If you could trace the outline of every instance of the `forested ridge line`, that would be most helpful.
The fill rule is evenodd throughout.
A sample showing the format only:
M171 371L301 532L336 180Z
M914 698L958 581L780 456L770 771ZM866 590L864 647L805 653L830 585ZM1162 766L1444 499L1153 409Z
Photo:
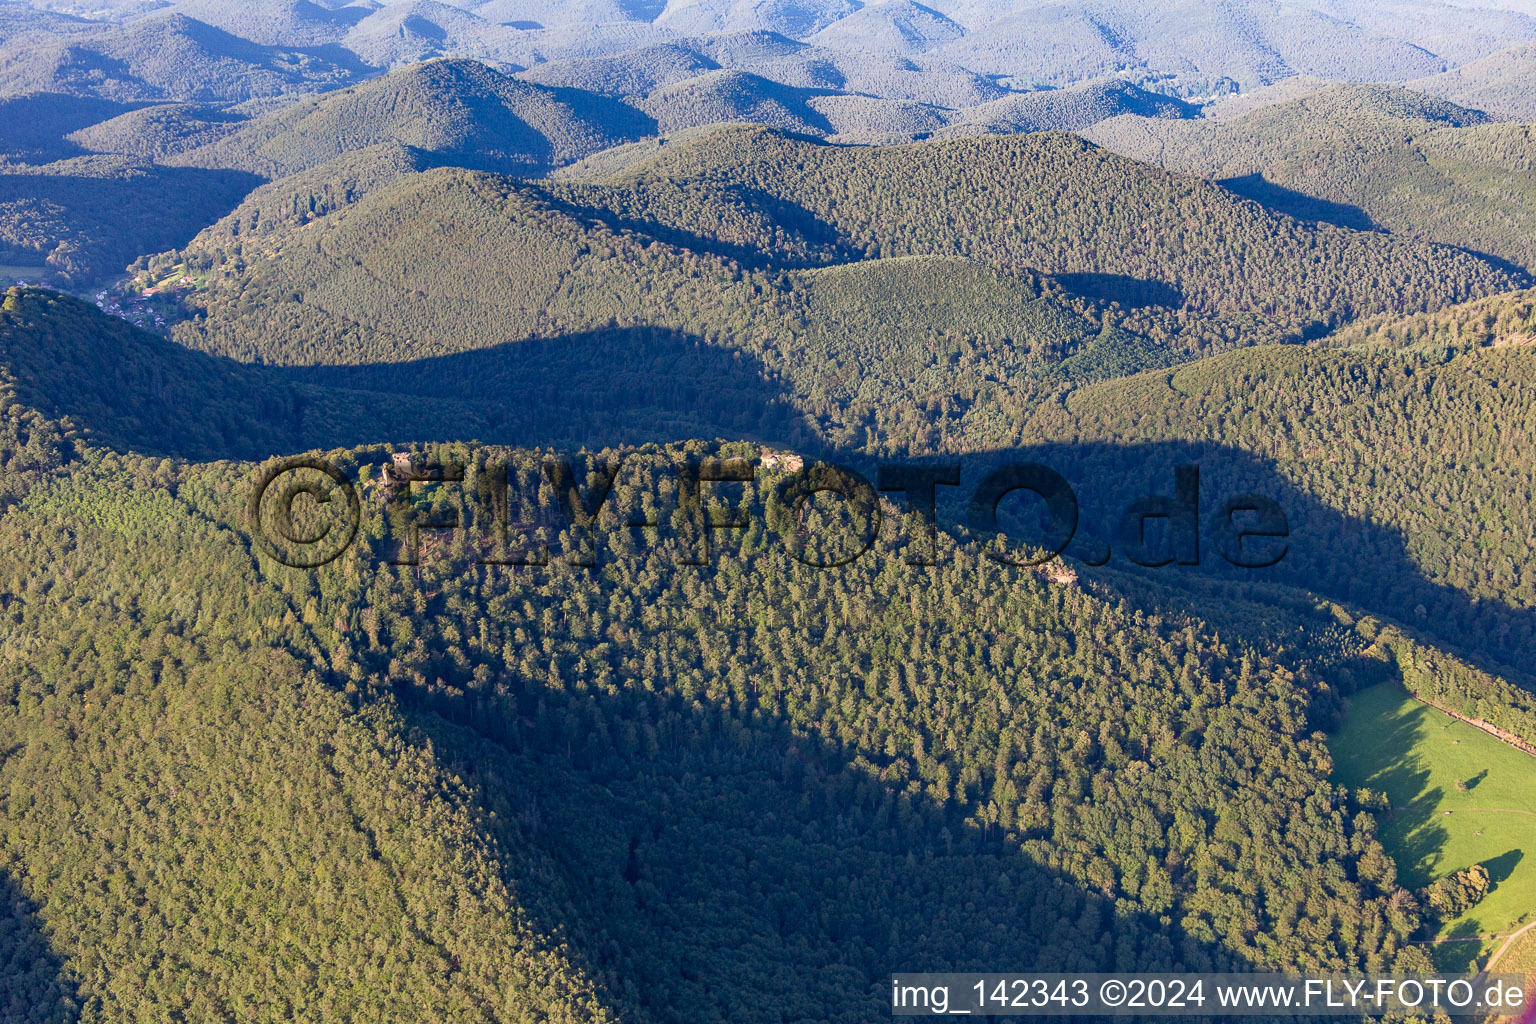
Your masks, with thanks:
M240 212L178 252L145 262L147 279L188 271L202 283L187 298L194 316L184 341L247 359L357 361L371 328L416 346L464 347L545 332L552 321L576 330L612 322L782 338L801 287L782 271L900 255L960 256L1027 283L1044 273L1078 296L1082 313L1148 338L1152 348L1187 353L1312 334L1364 314L1425 310L1519 286L1527 279L1457 250L1290 220L1211 185L1117 158L1068 135L1050 134L889 147L830 147L755 128L714 130L602 183L531 183L447 169L382 182L341 205L301 184L287 209L280 192L264 193L264 216ZM757 323L741 317L742 298L764 306ZM628 269L625 282L608 277L617 264ZM644 267L645 289L626 280Z
M1488 341L1447 359L1439 350L1256 348L1069 391L988 386L974 397L938 395L872 409L856 432L823 418L836 396L796 394L799 380L826 380L814 362L786 381L721 346L658 331L602 332L413 363L283 370L261 369L190 353L80 307L51 305L36 292L16 293L11 352L27 383L107 441L146 450L246 457L298 447L359 444L381 436L421 441L465 436L576 447L736 435L834 460L964 455L971 481L1001 459L1025 458L1048 463L1077 485L1086 515L1110 516L1139 493L1169 493L1176 463L1202 464L1205 501L1251 490L1275 498L1291 513L1297 542L1277 572L1294 582L1416 627L1449 631L1440 639L1516 678L1532 628L1532 583L1522 571L1532 472L1516 442L1531 416L1530 349ZM48 351L69 352L68 364L97 367L89 375L60 375ZM119 377L146 383L141 394L80 384ZM921 273L883 285L900 305L905 286L924 286ZM1371 431L1346 410L1377 409ZM1412 478L1397 470L1405 461L1435 468ZM1085 521L1084 531L1114 545L1114 536ZM411 395L407 403L379 404L377 395ZM199 422L220 424L218 437L199 430Z
M248 464L201 463L102 451L90 434L152 390L95 392L75 425L11 401L15 441L6 461L38 481L2 519L24 549L50 557L11 563L7 631L24 646L76 643L57 617L65 592L35 584L31 574L63 566L102 595L71 611L86 637L170 601L190 638L181 676L160 674L159 687L223 678L222 661L194 671L226 635L301 651L327 689L349 694L366 722L375 701L398 701L411 750L430 738L432 755L468 785L476 832L495 839L486 869L531 901L524 877L548 878L527 918L538 935L556 928L624 1012L650 1019L750 1019L765 1006L792 1005L829 1019L864 1019L893 960L980 966L1006 956L1069 969L1155 963L1188 970L1226 964L1412 967L1419 914L1351 798L1327 785L1327 752L1312 737L1329 694L1348 688L1212 602L1219 630L1199 614L1157 612L1155 576L1101 593L1053 585L963 547L939 574L908 566L889 545L841 573L804 573L762 527L749 531L707 571L679 570L664 551L612 560L598 571L467 573L449 557L410 571L381 566L383 536L317 575L240 554ZM97 798L72 784L49 800L5 807L36 844L17 876L57 936L66 908L82 947L98 948L126 912L69 879L113 862L105 848L65 839L61 824ZM56 718L87 739L102 722L86 708L162 707L111 696L136 692L108 662L62 660L63 678L37 660L10 728L30 757L0 765L41 794L74 777L67 763L43 756ZM277 991L236 980L272 970L260 949L221 944L233 974L181 946L162 975L144 975L132 941L74 982L107 1020L123 1012L111 979L135 978L158 1001L192 977L205 1006L262 1006ZM24 290L7 296L8 314L28 331L5 344L35 402L68 397L42 361L15 363L52 320L53 346L86 342L166 370L164 342L127 329L110 347L103 318L79 304ZM392 972L380 992L466 992L463 977L370 958L366 919L336 919L327 934L333 970ZM1319 650L1336 648L1361 680L1392 667L1357 664L1360 641L1298 610ZM339 988L321 990L313 1003L387 1019L394 1003ZM618 481L615 515L655 517L637 480ZM498 451L463 444L419 449L411 456L483 463ZM141 594L163 563L217 576ZM576 967L551 966L550 1007L574 1005L561 986L584 992ZM232 734L291 733L280 701ZM393 445L332 454L354 470L393 458ZM195 761L214 780L231 770L215 744ZM695 442L656 451L670 458L735 450ZM225 594L217 615L182 593ZM927 920L922 931L892 933L891 920ZM195 379L217 363L199 355L183 371ZM448 934L500 927L471 917ZM229 556L192 555L207 536ZM197 908L202 889L171 888ZM313 771L282 760L284 778ZM581 456L580 475L609 456ZM181 505L212 523L193 529ZM1020 887L1036 895L1020 919ZM520 465L541 455L503 451Z
M1393 86L1284 84L1241 118L1202 103L1303 71L1347 79L1431 74L1536 34L1536 16L1334 1L1327 15L1243 0L1225 12L1155 0L1065 0L1045 18L978 5L787 3L350 5L182 0L167 13L101 0L107 24L0 3L0 82L50 92L0 97L0 271L70 287L0 292L0 1020L45 1024L133 1022L855 1024L889 1014L891 971L1425 973L1437 938L1522 913L1521 816L1445 814L1524 806L1522 775L1483 734L1412 708L1396 690L1536 750L1536 268L1532 125L1509 123L1529 47L1423 84L1500 102L1488 114ZM1072 536L1045 562L1040 516L1018 469L1071 490ZM931 523L908 474L938 470Z
M1181 684L1112 640L1150 627L1085 595L1073 597L981 559L973 570L1000 577L974 590L967 584L924 611L931 584L919 573L804 578L756 537L704 578L677 573L667 560L642 559L631 572L487 578L377 571L354 559L319 577L249 561L235 532L250 467L111 455L81 444L0 521L18 550L47 557L6 560L6 647L31 651L3 725L23 755L0 763L12 782L4 813L24 845L4 848L70 966L71 983L94 1019L119 1019L140 1004L247 1013L272 1005L298 1017L346 1007L354 1019L388 1019L415 998L465 1019L474 972L492 969L504 995L476 1006L485 1019L516 1019L505 994L547 991L546 1013L591 1018L575 968L532 959L517 970L554 971L543 989L511 985L490 955L537 956L538 942L483 933L504 926L421 886L460 886L470 864L507 879L541 927L559 928L623 1000L655 1019L734 1018L763 1002L859 1020L894 957L966 964L1053 948L1063 970L1119 962L1216 965L1246 958L1398 962L1415 921L1365 832L1341 846L1342 809L1320 795L1299 692L1275 705L1276 669L1257 662L1252 684L1215 670L1236 661L1194 626L1167 627L1164 643L1193 644ZM1183 821L1194 857L1207 805L1223 819L1276 791L1272 773L1248 783L1226 746L1274 740L1292 734L1273 754L1295 780L1290 824L1263 840L1275 892L1335 891L1327 871L1301 887L1286 879L1330 858L1363 856L1384 890L1359 907L1346 887L1314 931L1252 943L1218 950L1251 872L1202 859L1176 870L1135 849L1108 861L1064 837L1104 829L1133 812ZM253 863L229 858L230 826L271 829L244 842L284 863L283 839L328 852L301 861L343 910L298 931L283 901L288 968L241 938L262 931L264 904L225 906L204 883ZM375 855L312 797L335 789L328 764L355 766L373 780L434 771L435 759L455 775L442 812L390 784L368 804ZM860 638L835 626L805 647L783 628L666 627L641 612L662 604L750 609L764 585L804 622L865 621L877 634ZM446 872L425 868L463 798L480 807L467 821L496 845ZM368 942L373 911L403 901L406 950L416 920L441 950L403 958ZM81 880L106 871L158 879L138 911ZM811 894L810 866L829 875L821 911L751 896L766 879L798 880L774 891ZM1168 706L1108 693L1084 703L1088 678L1144 679ZM1129 743L1146 761L1132 790L1105 789L1108 773ZM122 813L123 840L68 824L109 802ZM914 634L939 657L932 680L901 670ZM538 896L516 882L547 857L562 866ZM743 958L718 956L722 914L747 942ZM1358 913L1378 922L1385 945L1351 946ZM351 917L349 878L384 888L364 894L371 915ZM391 739L390 693L421 732ZM155 866L171 850L199 852L195 872ZM42 588L39 564L70 573L81 588ZM1009 892L1055 893L1020 919ZM910 914L929 925L902 939L887 928ZM285 697L293 671L327 679ZM1055 717L1074 705L1085 718L1076 736ZM974 929L976 905L997 907L994 928ZM1297 812L1319 824L1298 852ZM790 989L760 968L780 962L795 979ZM835 729L826 717L829 684L841 691ZM77 964L73 948L100 950L91 969ZM1093 646L1069 639L1099 619ZM89 641L106 629L121 637L107 650ZM703 977L676 988L680 963ZM1124 672L1100 671L1103 657L1124 661ZM361 800L343 775L339 800ZM340 864L379 863L362 877ZM144 762L164 769L121 777ZM380 760L367 742L399 751ZM1019 700L1040 714L1009 715Z
M1232 191L1294 216L1451 245L1488 255L1530 272L1536 265L1530 240L1536 221L1536 192L1529 187L1529 172L1536 154L1531 124L1492 124L1486 114L1398 87L1333 84L1296 100L1266 107L1240 117L1168 121L1131 116L1114 118L1088 128L1083 135L1111 150L1167 168L1216 180Z

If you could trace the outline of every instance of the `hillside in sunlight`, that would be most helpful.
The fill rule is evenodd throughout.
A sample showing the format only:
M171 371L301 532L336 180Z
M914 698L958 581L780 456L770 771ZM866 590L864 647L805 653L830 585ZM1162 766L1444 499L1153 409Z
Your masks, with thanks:
M1536 141L1530 125L1491 123L1488 115L1407 90L1375 87L1337 86L1231 119L1167 121L1125 116L1094 125L1083 134L1104 147L1175 170L1220 180L1233 191L1295 216L1460 246L1529 269L1536 266L1536 252L1530 240L1536 227L1536 193L1529 174L1536 159Z

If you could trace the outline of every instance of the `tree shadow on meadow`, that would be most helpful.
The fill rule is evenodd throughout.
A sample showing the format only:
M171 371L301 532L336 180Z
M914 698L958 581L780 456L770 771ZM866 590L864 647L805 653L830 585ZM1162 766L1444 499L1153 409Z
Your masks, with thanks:
M1393 753L1384 766L1366 777L1363 784L1370 789L1385 793L1391 802L1390 811L1379 816L1381 834L1388 837L1398 869L1400 884L1412 889L1422 888L1443 874L1439 863L1450 836L1439 805L1445 794L1442 789L1428 787L1429 769L1423 758L1413 753L1421 724L1415 716L1399 716L1384 722L1377 722L1372 730L1371 743L1381 750Z
M1462 921L1440 935L1430 947L1431 957L1438 970L1450 973L1472 973L1476 971L1478 956L1483 946L1477 925L1471 921Z
M1490 891L1509 879L1518 865L1523 861L1525 854L1523 850L1513 849L1484 862L1483 866L1487 869L1492 887Z

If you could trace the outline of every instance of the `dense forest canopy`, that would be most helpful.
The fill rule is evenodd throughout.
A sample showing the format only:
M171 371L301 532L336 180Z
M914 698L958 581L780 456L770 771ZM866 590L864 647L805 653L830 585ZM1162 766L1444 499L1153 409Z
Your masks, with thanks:
M389 568L395 544L377 481L392 449L357 447L335 457L361 481L368 515L361 547L317 575L252 557L241 516L251 465L112 453L102 442L175 452L188 432L161 428L163 409L185 403L183 384L100 390L91 403L27 353L40 337L53 353L119 332L123 362L163 359L167 343L37 291L7 297L7 361L14 379L6 460L20 500L2 520L16 534L8 579L11 642L33 650L4 726L35 755L7 760L21 872L60 948L104 942L100 929L124 918L107 887L66 919L53 912L84 870L154 875L156 912L69 996L109 1018L141 1005L223 1008L304 1010L285 993L314 992L317 1006L389 1015L369 991L497 1018L496 1001L465 1003L480 977L525 976L550 1013L734 1019L784 989L757 969L766 958L786 966L810 1012L861 1020L891 959L978 965L1054 948L1052 966L1414 966L1415 897L1397 888L1368 816L1327 784L1328 755L1311 735L1340 694L1431 651L1412 632L1305 598L1279 600L1261 581L1165 586L1114 565L1065 585L993 562L962 537L948 538L943 569L906 568L895 538L836 574L799 568L763 523L718 546L713 565L693 569L619 525L598 570L560 569L566 534L546 570L471 570L461 534L431 542L420 570ZM335 877L337 911L302 929L286 905L205 905L209 875L251 870L251 842L278 866L294 854L269 844L283 835L304 851L305 878ZM612 522L657 517L676 457L756 455L758 446L692 444L630 452L612 497ZM181 773L203 801L227 792L220 834L196 873L165 874L154 866L188 839L152 823L178 820ZM71 831L59 815L147 784L125 845ZM80 775L94 755L76 745L109 729L128 729L114 765L179 753L175 774ZM266 914L290 936L294 984L261 985L244 964L270 961L244 941ZM412 457L468 466L472 483L498 459L534 470L541 453L450 445ZM341 764L394 773L407 788L364 811ZM382 884L406 914L384 960L367 911L383 897L352 885ZM416 929L434 935L442 976L403 966ZM524 920L569 937L563 949L491 936ZM271 786L305 795L275 834L260 825L279 810ZM496 909L471 870L496 878L525 918ZM292 668L244 679L226 666L276 659ZM207 387L218 364L199 355L177 372ZM1479 701L1501 683L1461 661ZM109 434L147 396L136 437ZM311 795L330 791L351 815L333 821ZM442 843L489 843L468 859L434 853ZM126 627L109 654L77 639ZM889 924L927 906L927 927L893 932ZM775 897L821 890L817 914ZM587 481L611 455L596 451L575 467ZM382 833L393 837L372 856L348 845ZM134 943L149 941L163 954L153 975ZM379 865L376 883L351 869L357 855ZM486 956L510 947L530 958L508 966ZM46 588L60 570L91 586ZM1112 384L1083 392L1111 410ZM954 921L932 920L932 904L957 908ZM1009 893L1034 892L1026 919ZM252 408L250 437L272 413ZM737 937L720 956L722 923ZM453 918L413 919L455 905Z
M12 640L35 648L3 727L33 755L6 760L17 861L58 947L117 948L73 992L92 1012L114 1017L144 1005L242 1013L315 1009L373 1015L420 1000L464 1020L510 1012L478 979L498 978L554 1015L625 1011L658 1019L735 1019L791 992L760 969L766 959L784 966L808 1014L864 1019L892 959L976 964L1051 949L1055 966L1283 964L1413 966L1416 913L1363 820L1331 790L1295 670L1218 641L1193 619L1146 618L1110 587L1061 587L961 548L940 586L887 551L838 573L805 573L758 529L701 572L643 552L587 570L481 575L454 566L450 551L418 572L379 565L391 542L371 519L364 549L316 576L255 560L236 531L249 468L111 454L89 442L89 429L12 407L17 438L59 437L51 455L15 452L36 483L4 520L20 549L45 555L8 568ZM254 884L253 870L284 886L335 878L327 915L305 924L283 901L227 904L214 895ZM99 871L155 878L150 917L112 941L130 911L108 885L66 918L48 911ZM164 871L163 860L198 838L165 827L187 813L219 829L197 871ZM69 829L66 809L128 800L125 839ZM242 965L270 955L246 937L276 926L290 952L271 984ZM647 500L644 450L615 488L615 513ZM525 918L569 936L564 949L504 935ZM386 941L369 923L381 899L400 906L400 934ZM399 780L366 803L341 768ZM60 570L92 585L22 598ZM121 778L121 766L164 758L171 770ZM77 640L107 627L120 637L110 654ZM377 447L341 456L349 468L388 459ZM1010 893L1053 893L1021 917ZM485 460L495 452L448 449L421 456ZM93 755L88 737L122 735ZM283 872L302 849L303 875ZM925 927L892 930L911 914Z
M887 1015L893 970L1420 972L1481 967L1498 942L1468 929L1518 927L1531 877L1519 828L1465 831L1536 782L1536 569L1536 254L1532 253L1531 13L1430 3L976 2L380 3L103 0L87 17L52 0L0 5L0 278L0 416L0 1020L79 1024L137 1021L864 1021Z
M1128 114L1093 125L1084 135L1109 149L1172 169L1218 179L1234 191L1296 216L1445 243L1480 252L1528 269L1536 264L1530 241L1536 222L1536 195L1529 184L1533 145L1528 124L1492 123L1486 115L1404 89L1334 85L1299 100L1268 107L1235 119L1164 122Z

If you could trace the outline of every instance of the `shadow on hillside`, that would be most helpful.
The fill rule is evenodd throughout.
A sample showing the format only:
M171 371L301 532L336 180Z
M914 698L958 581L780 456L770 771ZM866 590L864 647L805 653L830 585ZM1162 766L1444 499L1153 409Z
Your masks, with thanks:
M192 20L180 25L186 36L210 53L238 60L287 76L294 75L295 53L319 58L356 77L379 73L379 69L367 64L353 52L337 42L297 47L267 45L247 39L210 24ZM369 13L368 8L326 10L326 5L313 5L315 14L306 13L304 17L320 17L339 27L354 25ZM189 98L195 101L218 100L208 87L202 86ZM95 56L95 52L87 51L87 56Z
M897 971L1062 971L1245 969L1234 953L1186 935L1175 921L1117 908L1114 899L1031 859L996 829L988 836L964 823L959 806L905 793L901 774L882 782L854 764L872 751L818 739L793 726L767 702L695 699L629 684L598 693L515 680L498 694L478 687L444 657L421 670L462 690L416 689L401 679L398 690L409 721L428 735L447 768L477 788L496 838L526 866L532 849L545 858L532 877L514 877L513 890L539 894L530 911L539 932L568 936L577 961L623 1019L689 1022L870 1021L889 1013L889 975Z
M87 428L96 441L123 450L207 460L228 458L254 460L303 450L465 439L532 447L594 447L681 438L787 437L800 446L814 444L814 431L752 359L679 332L655 328L616 329L514 343L430 359L367 366L286 368L258 366L198 352L91 312L88 330L48 329L70 319L36 314L26 329L13 331L3 357L17 379L18 397L53 417L65 416ZM82 309L78 300L51 295L47 302Z
M1461 246L1450 246L1446 243L1440 243L1452 248L1456 248L1490 264L1517 280L1524 281L1528 285L1536 280L1532 273L1536 268L1528 268L1503 257L1479 250Z
M223 216L262 181L256 176L238 171L156 166L100 169L93 163L67 161L52 165L49 173L0 173L0 203L24 203L44 211L37 224L32 225L24 241L37 249L40 259L56 249L74 251L73 259L86 267L86 279L121 272L138 254L184 247L197 233Z
M1126 308L1141 308L1155 306L1178 308L1184 305L1185 297L1180 289L1165 282L1117 274L1086 273L1055 274L1055 280L1068 290L1083 296L1106 302L1115 302Z
M8 874L0 870L0 1021L37 1022L41 1024L62 1024L78 1020L80 1011L74 986L66 974L62 960L51 948L34 906Z
M84 155L86 150L64 137L71 133L128 112L150 105L148 101L125 102L55 93L37 93L0 98L0 152L21 162L38 164Z
M624 137L632 141L658 134L659 126L655 119L638 108L617 98L577 88L558 86L535 86L561 103L567 105L595 124L601 125L610 138Z
M1118 910L1112 898L1034 861L999 836L973 832L952 806L901 793L904 776L877 779L853 766L860 754L885 765L895 752L871 750L869 738L826 743L796 732L777 710L755 700L689 700L630 686L603 693L536 686L507 670L485 678L431 645L420 645L419 687L393 670L412 721L431 734L472 730L436 747L497 813L489 823L510 850L544 849L555 877L514 878L542 932L567 934L613 1003L678 1020L868 1020L885 1013L885 979L896 970L1210 970L1233 962L1215 942L1193 939L1174 921ZM347 367L271 368L234 363L140 334L99 332L56 338L12 332L10 358L32 393L42 393L83 426L146 453L245 459L313 447L471 438L510 445L593 446L742 436L853 464L875 479L869 458L820 441L778 384L748 355L665 329L596 332L405 363ZM1235 570L1213 554L1197 565L1144 569L1146 577L1213 572L1233 581L1300 580L1313 591L1464 638L1503 636L1525 645L1532 635L1528 613L1478 602L1424 578L1393 531L1343 515L1297 489L1269 462L1228 446L1182 443L1038 445L963 458L961 487L941 489L946 529L963 521L963 502L988 469L1020 460L1048 465L1072 483L1082 514L1082 531L1068 555L1123 557L1117 512L1144 494L1172 494L1175 465L1199 465L1203 515L1225 495L1252 492L1274 498L1289 519L1288 556L1272 569ZM1436 821L1409 822L1418 859L1434 858L1444 840ZM1002 508L1005 521L1024 523L1029 506L1017 495ZM759 683L764 667L744 664L742 687ZM559 916L567 899L580 909L576 922ZM897 735L884 721L871 735ZM790 965L770 977L764 964Z
M851 242L813 212L796 203L746 185L720 185L720 193L733 211L746 219L758 214L770 225L795 241L803 254L794 254L786 247L775 253L766 253L757 248L640 217L629 217L596 205L579 202L583 188L547 189L546 198L551 205L587 225L600 225L616 232L628 231L658 239L664 243L703 253L724 255L751 270L812 268L836 261L858 258Z
M1474 596L1428 578L1409 553L1403 535L1368 518L1346 515L1300 488L1269 460L1226 445L1198 442L1159 442L1144 444L1045 444L966 457L960 488L939 490L952 524L964 521L963 499L992 466L1021 461L1040 463L1065 477L1079 506L1079 528L1065 555L1094 564L1109 554L1111 567L1136 572L1155 582L1177 583L1194 577L1249 585L1278 584L1300 588L1423 632L1479 667L1529 685L1532 679L1520 671L1529 650L1536 649L1536 611ZM1131 504L1146 495L1174 498L1176 466L1199 466L1199 564L1145 567L1132 562L1122 535L1122 517ZM1285 551L1278 564L1262 568L1237 568L1220 554L1221 539L1213 532L1225 500L1250 493L1272 499L1284 514L1288 537L1243 541L1243 552ZM1156 562L1172 554L1160 529L1168 520L1149 521L1150 550L1136 554L1142 562ZM1247 527L1256 523L1253 514L1239 513L1226 521ZM857 454L834 453L857 464Z
M386 443L468 440L509 445L590 448L700 438L753 440L856 466L873 481L877 466L867 455L828 444L778 381L749 353L707 344L697 337L661 328L615 328L402 363L298 368L257 367L199 353L149 335L117 329L61 339L14 331L9 355L23 398L52 415L67 414L113 444L150 454L255 460L286 452ZM1191 576L1295 586L1424 632L1483 668L1519 680L1527 678L1514 670L1536 646L1536 611L1466 594L1425 577L1399 532L1363 516L1348 516L1299 488L1270 461L1237 448L1199 441L1142 444L1047 444L965 456L960 487L939 487L941 522L955 528L966 522L964 501L991 467L1022 461L1045 464L1073 487L1080 511L1078 533L1066 555L1096 564L1108 550L1114 565L1171 582ZM1199 466L1199 564L1141 569L1125 557L1119 529L1123 510L1143 495L1173 496L1175 466ZM1288 534L1284 557L1271 568L1236 569L1217 553L1214 517L1224 499L1245 494L1265 495L1284 512ZM1023 508L1024 497L1014 496L1002 508Z
M353 84L384 73L381 69L366 62L341 43L330 42L300 47L281 47L283 51L300 53L323 60L352 75L354 81L344 84ZM354 10L349 6L329 12L335 21L347 25L347 16L356 17ZM284 56L274 66L274 70L281 70L292 58ZM365 6L359 9L365 17L368 10ZM217 97L203 97L204 99L217 101Z
M1355 230L1368 231L1380 230L1365 211L1355 206L1328 201L1286 188L1265 179L1262 174L1254 174L1220 180L1218 184L1237 195L1253 200L1268 208L1302 220L1326 223Z
M692 335L660 328L638 327L579 333L556 338L514 342L468 352L402 363L274 369L273 376L314 396L305 407L299 430L313 447L346 447L384 438L404 441L472 438L522 446L604 447L685 438L793 438L798 445L814 444L814 431L754 359L738 351L711 345ZM365 393L373 398L376 421L358 423L349 397ZM388 421L393 413L411 424L410 436L404 436Z

